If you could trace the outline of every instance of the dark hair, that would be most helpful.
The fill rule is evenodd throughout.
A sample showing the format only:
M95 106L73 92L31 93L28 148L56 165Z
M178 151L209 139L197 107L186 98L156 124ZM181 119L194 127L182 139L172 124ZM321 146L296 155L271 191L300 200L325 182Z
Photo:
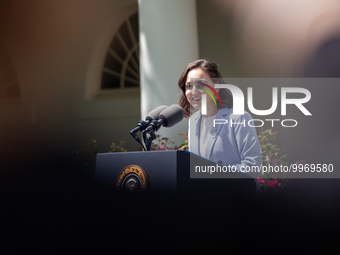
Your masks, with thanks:
M185 94L186 88L187 75L190 71L194 69L199 68L203 70L209 74L210 78L214 78L219 83L224 84L221 73L219 72L217 64L213 62L204 59L200 59L195 61L188 64L182 74L178 82L178 87L182 90L182 94L180 98L179 105L184 109L185 117L190 117L190 104L187 99ZM220 89L218 93L222 102L222 106L217 99L217 108L220 109L226 107L231 108L233 105L233 100L232 95L229 89Z

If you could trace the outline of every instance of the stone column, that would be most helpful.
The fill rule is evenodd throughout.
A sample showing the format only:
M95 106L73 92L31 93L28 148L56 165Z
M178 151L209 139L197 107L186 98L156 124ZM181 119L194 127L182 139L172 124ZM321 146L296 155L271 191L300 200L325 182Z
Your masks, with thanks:
M143 120L146 117L147 113L160 105L165 105L178 104L181 92L178 86L178 80L186 65L194 60L198 59L198 42L196 12L196 0L139 0L140 51L141 96L141 116ZM157 133L163 136L167 136L178 145L182 142L183 138L179 133L187 133L187 119L170 128L166 128L162 127Z

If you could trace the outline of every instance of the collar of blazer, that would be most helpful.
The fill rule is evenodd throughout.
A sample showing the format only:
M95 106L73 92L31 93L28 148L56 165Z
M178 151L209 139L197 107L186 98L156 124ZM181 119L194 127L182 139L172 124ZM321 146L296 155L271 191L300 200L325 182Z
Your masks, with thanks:
M197 111L192 117L190 121L190 129L191 127L190 134L191 134L190 141L190 150L194 153L200 155L199 150L200 125L202 116L200 111ZM216 127L212 127L212 128L209 133L211 139L208 139L208 143L205 149L205 153L208 157L206 158L210 159L211 157L211 153L212 149L221 130L224 125L217 125ZM223 108L218 111L218 112L216 116L216 119L225 119L230 112L232 112L232 108Z

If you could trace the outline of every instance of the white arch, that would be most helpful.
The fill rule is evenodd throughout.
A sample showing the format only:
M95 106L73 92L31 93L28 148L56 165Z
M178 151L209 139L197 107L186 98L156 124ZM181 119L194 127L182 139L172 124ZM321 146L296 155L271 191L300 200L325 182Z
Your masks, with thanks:
M94 45L92 53L88 64L88 68L86 80L85 85L85 100L91 100L97 93L100 89L101 83L101 79L103 68L103 66L107 52L111 42L114 35L125 20L134 13L138 11L138 2L121 11L116 11L111 21L103 31L100 37L96 40L96 44Z

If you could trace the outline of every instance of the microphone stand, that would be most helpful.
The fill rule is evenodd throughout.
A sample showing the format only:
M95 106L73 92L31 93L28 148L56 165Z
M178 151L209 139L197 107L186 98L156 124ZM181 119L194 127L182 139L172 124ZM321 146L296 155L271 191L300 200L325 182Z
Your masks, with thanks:
M144 151L150 151L151 149L152 142L155 138L156 140L156 135L153 133L158 130L160 130L159 129L163 123L163 122L162 118L161 120L153 120L151 123L149 121L145 122L146 121L140 121L137 125L139 126L129 132L134 138L136 141L142 145ZM143 135L143 139L145 146L145 148L139 138L136 134L137 130L138 132L140 130L144 130L142 131ZM148 128L144 128L148 126Z
M147 128L142 131L143 133L143 138L147 151L150 151L152 143L153 140L157 138L156 137L155 132L159 130L162 125L163 125L164 121L163 119L158 119L160 120L153 120ZM148 134L150 135L147 135Z
M152 142L155 138L156 140L156 136L153 131L152 133L151 131L150 135L149 133L145 132L144 134L143 132L143 140L147 151L150 151L151 149ZM149 135L148 137L148 133Z
M133 129L130 133L139 144L141 144L142 147L145 152L146 150L144 146L137 135L136 132L135 133ZM144 134L143 135L144 137Z

